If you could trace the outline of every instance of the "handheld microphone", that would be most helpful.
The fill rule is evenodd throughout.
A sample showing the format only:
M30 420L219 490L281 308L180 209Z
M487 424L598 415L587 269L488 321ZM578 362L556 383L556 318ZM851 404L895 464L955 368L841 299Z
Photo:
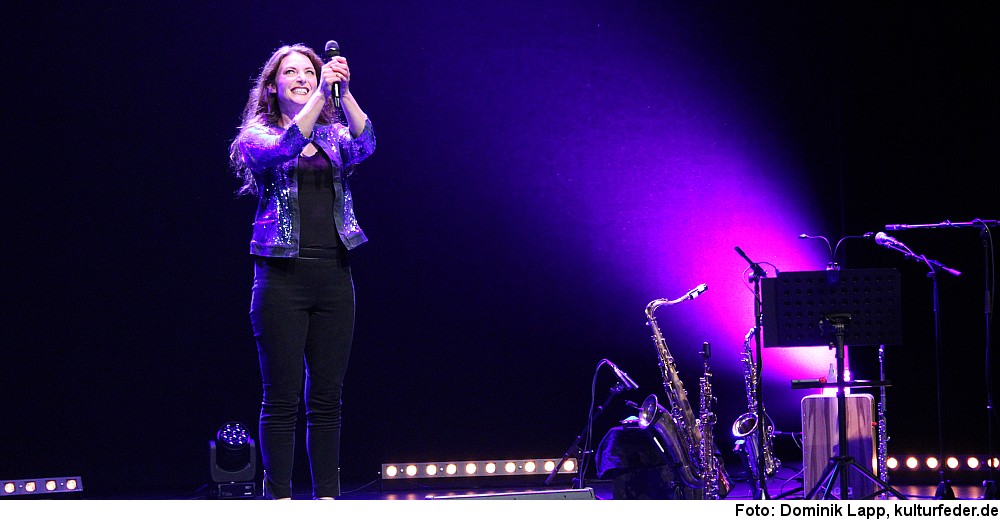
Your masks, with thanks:
M604 360L612 369L615 373L618 378L625 387L625 390L633 390L639 388L637 384L623 371L612 362L609 360Z
M884 247L896 249L897 248L907 249L906 246L896 239L890 236L883 232L879 232L874 235L874 239L876 244Z
M332 59L340 55L339 44L334 40L329 40L325 46L325 53L328 59ZM334 104L336 108L340 108L340 83L336 81L333 85L333 92Z

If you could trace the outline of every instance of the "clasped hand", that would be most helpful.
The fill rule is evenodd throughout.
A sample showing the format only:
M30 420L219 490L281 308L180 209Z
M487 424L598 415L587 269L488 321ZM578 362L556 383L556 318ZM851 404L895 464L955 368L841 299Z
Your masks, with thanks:
M346 58L341 56L336 56L329 62L323 65L321 73L321 80L320 84L326 97L330 97L333 92L333 83L340 83L340 92L341 96L347 93L349 88L350 73Z

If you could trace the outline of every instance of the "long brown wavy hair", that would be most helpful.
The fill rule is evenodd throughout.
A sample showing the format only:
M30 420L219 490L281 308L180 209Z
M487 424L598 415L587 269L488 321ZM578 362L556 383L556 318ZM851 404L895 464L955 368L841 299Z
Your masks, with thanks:
M252 175L238 147L239 137L246 128L258 124L278 126L282 118L276 92L270 92L268 87L276 84L276 76L282 60L292 53L299 53L309 58L318 73L324 64L313 49L301 43L279 47L264 64L249 94L247 103L243 111L241 121L236 138L231 143L229 153L231 166L243 183L236 195L257 194L257 187ZM328 126L337 120L332 103L328 99L316 123Z

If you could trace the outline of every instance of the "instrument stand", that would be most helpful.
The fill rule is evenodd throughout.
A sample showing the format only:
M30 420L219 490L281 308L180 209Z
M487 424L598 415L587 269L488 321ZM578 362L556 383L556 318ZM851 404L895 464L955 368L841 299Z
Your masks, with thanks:
M831 458L829 463L822 476L815 486L806 496L806 500L816 499L820 491L825 489L822 499L830 498L834 488L829 484L839 479L840 494L838 498L845 499L848 495L848 470L855 469L871 481L881 486L870 498L889 492L901 500L907 498L857 462L853 457L846 455L848 444L846 408L846 388L853 386L845 382L844 330L846 325L851 318L850 314L831 314L824 317L825 321L833 326L835 330L835 338L836 356L838 368L837 377L837 396L839 437L838 446L839 455Z
M581 446L581 442L591 429L595 418L601 415L616 395L627 390L624 384L620 382L611 388L608 396L602 405L597 408L591 416L581 432L567 450L562 458L549 474L545 481L545 485L550 485L566 461L572 458L577 459L577 466L578 474L574 481L574 489L584 489L585 469L584 463L587 456L594 452L588 451L585 446Z

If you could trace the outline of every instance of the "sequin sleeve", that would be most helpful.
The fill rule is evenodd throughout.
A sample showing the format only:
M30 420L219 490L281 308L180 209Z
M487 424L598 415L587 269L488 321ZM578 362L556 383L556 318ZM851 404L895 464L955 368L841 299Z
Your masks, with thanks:
M259 171L266 168L275 166L292 159L300 153L309 142L307 138L303 136L297 125L294 124L285 129L261 125L254 125L246 128L239 136L239 148L247 166L252 171Z
M345 166L349 166L357 164L372 154L374 151L376 143L375 136L372 124L370 120L366 120L365 126L361 134L357 137L352 137L349 129L345 126L339 127L338 132L338 140L340 144Z

